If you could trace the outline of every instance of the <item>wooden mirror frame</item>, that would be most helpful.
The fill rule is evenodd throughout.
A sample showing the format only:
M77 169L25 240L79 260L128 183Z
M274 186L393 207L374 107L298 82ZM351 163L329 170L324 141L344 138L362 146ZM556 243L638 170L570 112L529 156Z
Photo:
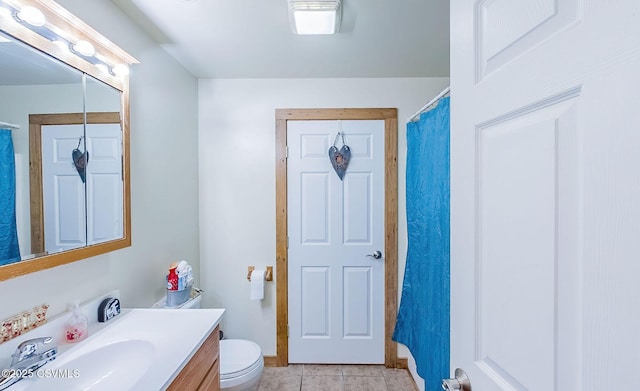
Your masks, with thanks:
M123 164L123 238L75 249L38 257L0 266L0 281L69 263L127 247L131 245L130 170L129 165L130 148L129 144L130 134L129 85L128 75L117 76L101 72L95 65L70 51L59 47L51 41L24 25L7 18L0 16L0 31L60 61L120 91L121 95L121 104L123 140L122 152ZM137 60L58 4L51 0L0 0L0 2L19 9L25 6L31 6L38 9L44 14L47 21L46 27L61 37L89 41L104 61L110 64L136 64Z

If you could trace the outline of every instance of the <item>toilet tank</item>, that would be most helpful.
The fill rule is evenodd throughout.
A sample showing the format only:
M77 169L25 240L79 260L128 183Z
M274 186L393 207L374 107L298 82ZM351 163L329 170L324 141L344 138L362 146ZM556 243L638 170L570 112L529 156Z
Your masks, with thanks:
M177 308L188 309L196 309L201 307L201 300L202 296L199 292L195 297L191 298L188 300L183 304L177 307Z
M167 307L167 297L166 295L159 301L152 306L152 308L162 308L185 309L197 309L201 307L201 291L194 288L195 292L196 292L195 297L191 298L182 304L174 307Z

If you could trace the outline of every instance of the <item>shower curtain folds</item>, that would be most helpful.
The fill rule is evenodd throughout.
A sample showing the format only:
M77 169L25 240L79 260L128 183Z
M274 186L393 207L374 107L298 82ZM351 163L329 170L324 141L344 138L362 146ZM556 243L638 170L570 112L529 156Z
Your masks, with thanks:
M449 128L449 97L445 97L431 110L420 115L420 120L407 123L406 203L408 248L401 300L393 340L407 346L416 362L418 375L424 379L427 391L440 390L441 379L449 377L449 344L450 280L449 275L450 233Z
M4 129L0 129L0 265L12 263L20 260L20 256L17 233L16 214L16 193L15 160L13 144L10 130Z

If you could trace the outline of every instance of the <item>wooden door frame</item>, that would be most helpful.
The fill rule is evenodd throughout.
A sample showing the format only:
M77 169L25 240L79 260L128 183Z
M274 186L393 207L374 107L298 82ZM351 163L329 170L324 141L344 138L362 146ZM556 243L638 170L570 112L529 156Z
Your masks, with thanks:
M397 161L398 149L397 108L343 108L341 109L276 109L276 277L276 357L267 357L266 364L276 366L288 366L288 261L287 238L288 231L287 188L287 121L292 120L384 120L385 136L385 154L384 158L385 174L384 222L385 226L385 246L384 250L385 268L385 279L384 283L385 295L385 366L391 368L406 367L406 359L397 359L397 344L391 340L396 321L398 294L398 169Z

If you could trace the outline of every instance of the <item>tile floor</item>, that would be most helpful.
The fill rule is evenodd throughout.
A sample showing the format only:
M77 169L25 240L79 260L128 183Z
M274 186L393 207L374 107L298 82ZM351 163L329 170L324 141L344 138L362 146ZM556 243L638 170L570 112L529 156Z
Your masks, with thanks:
M254 391L417 391L409 371L401 369L388 369L381 365L290 365L286 367L265 367L260 383Z

